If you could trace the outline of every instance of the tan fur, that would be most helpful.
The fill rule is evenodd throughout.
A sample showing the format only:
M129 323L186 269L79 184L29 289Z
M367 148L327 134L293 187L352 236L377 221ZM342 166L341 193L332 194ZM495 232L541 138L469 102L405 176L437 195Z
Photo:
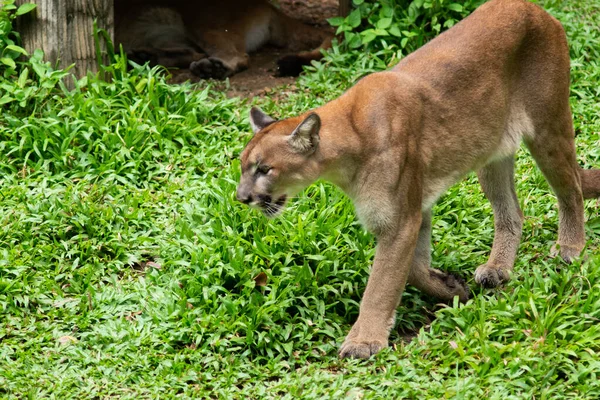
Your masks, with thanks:
M300 73L303 65L307 65L312 60L322 58L320 49L329 47L332 35L324 30L309 26L288 17L265 0L204 0L148 1L144 2L121 0L116 2L116 19L115 42L121 44L130 58L137 62L146 62L172 67L189 68L195 74L203 78L225 78L248 67L249 54L267 44L284 47L291 51L310 50L282 57L278 62L280 75L294 75Z
M581 170L576 161L573 124L569 104L569 54L565 34L560 23L536 5L523 0L491 0L452 28L404 59L390 71L372 74L364 78L339 98L307 114L277 122L254 108L251 113L251 121L256 133L241 155L242 175L237 195L240 200L261 209L269 216L277 215L290 195L319 178L328 179L343 189L353 200L359 217L367 228L376 234L378 242L372 272L361 303L359 317L339 351L342 357L368 357L386 346L395 311L406 283L411 283L427 294L447 300L457 296L464 302L468 297L468 289L461 279L430 268L431 207L444 190L470 171L477 170L482 187L494 210L495 236L489 261L475 271L475 281L480 285L494 287L509 279L521 236L523 216L515 193L513 171L514 155L523 139L559 199L559 243L561 257L568 261L579 255L585 245L583 199L600 196L600 170Z

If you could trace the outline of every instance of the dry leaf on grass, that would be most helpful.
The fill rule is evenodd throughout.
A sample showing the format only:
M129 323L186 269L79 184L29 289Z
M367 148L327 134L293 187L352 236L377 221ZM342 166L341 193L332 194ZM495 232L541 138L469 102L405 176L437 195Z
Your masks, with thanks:
M268 278L266 273L265 272L261 272L252 279L255 281L255 286L259 287L263 287L266 286Z

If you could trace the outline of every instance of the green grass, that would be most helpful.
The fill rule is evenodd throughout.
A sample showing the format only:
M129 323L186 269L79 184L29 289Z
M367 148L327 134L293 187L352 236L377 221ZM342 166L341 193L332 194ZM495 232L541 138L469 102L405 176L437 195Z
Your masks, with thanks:
M368 361L338 360L336 350L355 319L374 253L373 238L357 224L351 204L336 188L322 182L312 186L277 220L271 221L233 200L240 171L238 155L250 137L247 116L250 104L242 99L229 99L205 86L168 86L158 71L141 68L126 74L122 61L106 68L113 78L109 84L89 75L71 93L55 85L62 73L54 72L37 57L20 80L2 79L4 105L0 110L0 308L0 398L344 398L491 399L600 398L600 219L598 201L586 202L587 258L569 265L548 256L557 231L557 201L525 150L518 154L517 189L526 219L513 280L500 290L482 290L471 281L474 269L486 260L493 238L492 212L473 175L451 188L434 209L434 266L467 276L474 296L466 305L443 306L410 287L405 293L392 337L394 346ZM572 99L580 164L600 168L600 1L547 1L543 4L567 27L573 63ZM362 74L385 67L396 50L383 49L374 54L336 50L300 79L299 90L278 89L278 102L263 97L253 102L281 118L315 107L337 96ZM409 332L418 332L412 341L401 340ZM266 273L266 285L255 277Z

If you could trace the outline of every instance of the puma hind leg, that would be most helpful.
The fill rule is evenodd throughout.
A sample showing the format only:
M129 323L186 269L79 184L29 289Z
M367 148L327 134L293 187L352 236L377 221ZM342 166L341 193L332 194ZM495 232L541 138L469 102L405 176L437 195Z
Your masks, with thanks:
M145 47L133 49L127 52L127 58L135 63L140 64L148 63L152 66L159 65L169 68L188 68L190 64L206 57L206 55L192 48L183 46L181 47L173 47L163 48Z
M490 202L494 213L494 225L495 231L491 253L487 262L476 269L475 274L475 281L480 285L486 287L495 287L509 280L510 273L513 269L517 251L522 234L523 215L516 194L514 182L514 155L501 160L492 162L481 169L478 173L480 184L486 196Z
M592 197L600 192L600 181L597 170L583 170L577 165L574 138L574 134L570 111L566 111L563 119L547 125L533 138L526 140L526 144L540 169L558 198L559 212L558 252L567 263L579 256L585 245L584 213L582 183L585 185L586 197ZM557 250L553 249L553 253Z

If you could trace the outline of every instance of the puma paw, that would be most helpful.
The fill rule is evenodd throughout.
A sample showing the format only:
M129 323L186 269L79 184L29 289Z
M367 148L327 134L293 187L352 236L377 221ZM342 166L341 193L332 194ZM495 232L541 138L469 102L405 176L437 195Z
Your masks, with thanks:
M465 280L461 277L452 273L448 273L448 277L446 283L450 288L454 289L456 293L459 297L460 303L465 303L469 300L470 294L470 289Z
M189 68L192 73L204 79L212 78L217 79L223 79L232 74L233 70L227 66L225 64L222 60L214 57L208 57L191 63Z
M442 283L446 286L449 295L439 296L442 298L450 300L457 296L458 296L461 303L467 302L470 296L470 288L462 277L453 273L430 269L430 277L438 279Z
M375 340L376 341L361 341L347 338L344 342L340 348L339 353L339 358L356 358L367 359L378 352L387 347L387 343Z
M551 257L555 257L560 254L561 257L566 263L571 264L575 259L579 257L583 249L584 245L579 246L569 245L565 244L561 245L557 243L552 246L550 253Z
M510 279L510 272L508 268L504 268L497 266L487 264L483 264L476 269L475 274L475 281L480 285L487 288L493 288L501 285L506 282Z

